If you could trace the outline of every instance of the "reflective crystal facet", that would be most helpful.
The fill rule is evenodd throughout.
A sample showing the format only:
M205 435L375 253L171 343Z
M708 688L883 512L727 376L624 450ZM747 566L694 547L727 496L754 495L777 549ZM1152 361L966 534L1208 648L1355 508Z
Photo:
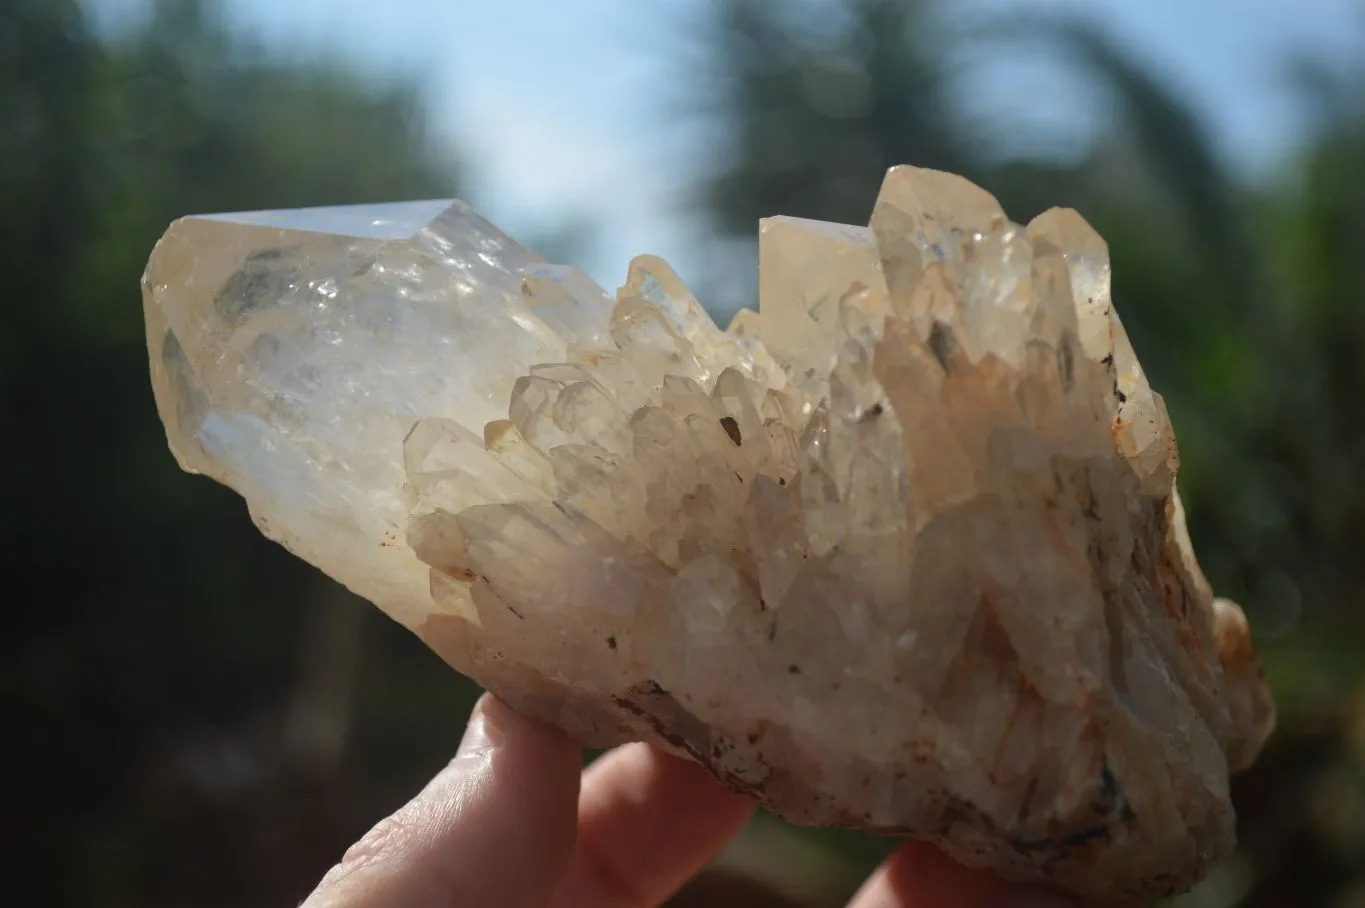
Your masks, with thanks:
M546 263L457 201L191 217L174 223L155 251L143 282L153 383L172 448L182 465L239 490L261 530L404 622L451 664L513 704L599 747L640 738L695 757L723 781L798 823L857 827L933 840L964 862L1094 896L1150 896L1188 888L1235 840L1227 776L1253 761L1274 719L1242 611L1213 595L1192 554L1175 482L1179 459L1168 414L1139 365L1111 300L1106 244L1075 212L1054 210L1021 227L985 191L951 175L902 166L889 172L867 228L777 217L760 224L760 305L720 331L672 268L652 255L636 258L614 296L576 270Z

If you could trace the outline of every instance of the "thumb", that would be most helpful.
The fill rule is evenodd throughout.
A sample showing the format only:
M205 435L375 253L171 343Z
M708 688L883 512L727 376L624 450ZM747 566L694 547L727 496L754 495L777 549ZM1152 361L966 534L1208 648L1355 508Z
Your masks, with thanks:
M540 908L548 899L573 855L582 751L557 729L521 716L488 694L475 707L457 756L412 801L381 822L348 851L303 904L302 908L483 908Z

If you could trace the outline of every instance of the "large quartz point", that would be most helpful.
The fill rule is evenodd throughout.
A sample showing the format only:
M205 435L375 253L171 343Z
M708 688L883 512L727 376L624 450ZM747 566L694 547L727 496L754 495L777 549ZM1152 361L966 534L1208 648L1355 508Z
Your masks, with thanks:
M1273 709L1239 608L1214 597L1192 554L1176 489L1177 449L1167 410L1150 387L1111 302L1107 245L1074 211L1052 210L1021 228L981 188L949 174L899 166L888 173L868 228L777 217L760 224L760 305L720 331L668 264L640 256L613 297L579 271L546 263L457 201L193 217L174 223L153 253L143 286L155 398L179 463L237 489L260 529L411 628L450 664L525 712L554 721L589 746L643 739L693 756L725 783L797 823L855 827L934 841L965 863L1095 896L1151 896L1186 889L1235 844L1228 774L1251 763L1273 723Z

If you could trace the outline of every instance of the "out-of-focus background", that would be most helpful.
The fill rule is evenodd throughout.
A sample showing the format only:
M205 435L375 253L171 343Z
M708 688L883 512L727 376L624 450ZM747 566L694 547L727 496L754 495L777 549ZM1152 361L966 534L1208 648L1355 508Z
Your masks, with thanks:
M1139 353L1169 403L1183 447L1182 483L1197 549L1217 589L1247 606L1282 710L1282 726L1258 766L1236 782L1243 845L1184 906L1365 906L1365 217L1365 10L1352 0L787 0L461 0L184 0L4 0L0 5L0 382L5 472L0 711L9 729L1 791L11 825L4 885L37 883L41 904L164 907L294 905L350 841L418 788L454 749L475 691L396 625L259 536L236 495L175 468L149 395L138 279L153 242L176 215L199 212L459 195L546 256L585 268L610 290L635 252L665 254L721 315L751 301L757 218L776 213L865 222L885 167L904 162L956 170L985 185L1019 221L1055 204L1077 207L1111 243L1116 296ZM678 905L838 906L890 845L861 835L799 832L762 816Z

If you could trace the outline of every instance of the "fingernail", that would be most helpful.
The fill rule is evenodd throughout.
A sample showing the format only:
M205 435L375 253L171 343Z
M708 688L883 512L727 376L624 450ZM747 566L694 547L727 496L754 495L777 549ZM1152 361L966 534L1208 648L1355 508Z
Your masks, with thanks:
M461 740L457 753L457 758L475 755L489 749L493 744L488 723L487 710L490 695L484 694L479 699L471 712L465 732Z

